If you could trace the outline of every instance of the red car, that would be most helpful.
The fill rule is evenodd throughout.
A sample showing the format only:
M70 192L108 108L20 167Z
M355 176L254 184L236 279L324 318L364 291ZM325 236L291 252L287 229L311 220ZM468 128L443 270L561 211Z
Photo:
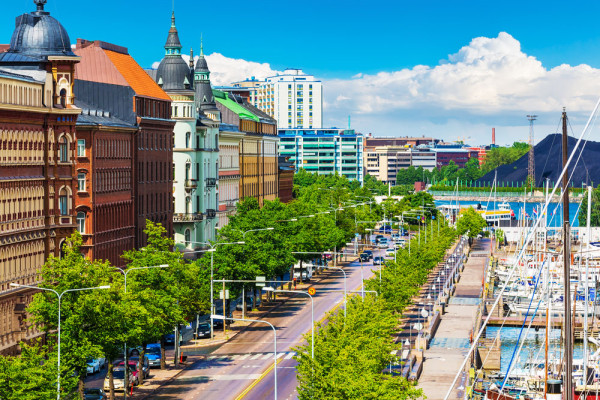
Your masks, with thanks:
M128 359L128 363L129 369L132 373L134 377L134 383L133 381L134 386L139 384L138 372L138 361L136 360L132 360ZM119 361L121 362L118 362L113 366L118 367L124 367L124 361Z

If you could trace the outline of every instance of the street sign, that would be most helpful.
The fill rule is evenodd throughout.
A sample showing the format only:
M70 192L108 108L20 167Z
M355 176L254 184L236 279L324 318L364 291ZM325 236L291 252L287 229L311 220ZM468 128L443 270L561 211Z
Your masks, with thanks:
M415 323L413 326L414 329L419 331L423 329L423 324L421 323Z
M263 287L265 286L265 282L266 280L265 276L257 276L256 279L257 283L256 281L255 286L259 287Z
M316 291L317 290L313 287L310 287L308 290L308 294L312 296L315 295Z
M229 299L229 290L225 290L225 300ZM219 293L220 297L218 298L223 299L223 292L222 289Z

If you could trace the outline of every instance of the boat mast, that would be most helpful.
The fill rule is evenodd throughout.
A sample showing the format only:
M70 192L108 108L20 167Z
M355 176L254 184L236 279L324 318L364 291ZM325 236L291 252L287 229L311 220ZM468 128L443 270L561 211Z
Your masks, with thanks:
M564 395L564 400L573 400L572 376L573 368L573 355L571 311L570 270L570 232L569 209L569 200L568 183L569 179L568 168L568 149L567 118L566 111L563 107L562 120L562 145L563 167L564 171L562 184L563 192L563 260L564 282L564 310L563 323L565 335L565 366Z
M593 383L588 381L588 359L589 355L588 342L588 318L589 312L588 308L589 302L589 259L590 253L591 231L591 215L592 185L588 185L587 221L587 235L588 239L586 260L584 290L585 290L584 333L584 386Z

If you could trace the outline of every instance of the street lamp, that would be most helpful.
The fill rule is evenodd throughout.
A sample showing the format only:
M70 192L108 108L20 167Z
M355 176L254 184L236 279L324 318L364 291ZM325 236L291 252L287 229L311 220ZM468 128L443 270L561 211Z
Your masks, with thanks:
M253 320L234 318L226 317L221 315L217 315L211 314L211 321L214 319L226 320L246 322L252 322L250 323L258 322L267 324L273 329L274 339L274 358L273 356L274 364L274 399L277 400L277 341L276 330L274 326L270 322L263 320ZM226 325L224 320L223 326Z
M291 218L293 219L283 220L277 220L274 222L296 222L297 220L297 218Z
M213 275L214 273L214 252L216 251L216 247L222 245L234 245L236 244L243 245L246 243L243 241L236 242L231 242L227 243L219 242L212 244L208 242L189 242L192 243L208 245L210 249L206 251L211 253L211 284L210 291L211 313L210 330L211 340L213 340L214 332L212 314L213 316L214 300ZM226 324L223 324L223 329L225 333L226 328ZM223 307L223 312L225 315L225 307ZM225 304L225 297L223 301Z
M307 292L301 291L281 290L277 290L272 287L268 286L263 288L264 291L269 291L275 293L286 293L303 294L309 296L311 300L311 317L312 321L311 330L311 358L314 359L314 324L315 326L314 317L314 300L312 295Z
M80 291L92 290L101 289L110 289L110 285L96 287L86 288L70 289L66 290L59 294L58 292L52 289L20 284L15 283L11 283L10 286L15 287L20 287L46 291L52 292L58 296L58 342L57 379L57 400L60 400L60 367L61 345L61 304L62 296L66 293Z
M128 269L125 271L117 267L112 267L117 271L123 274L124 278L124 292L127 293L127 277L128 273L137 270L157 268L167 268L170 266L167 264L163 264L156 266L136 267ZM127 399L127 388L129 384L128 379L128 368L129 370L128 359L127 344L125 340L124 345L124 367L125 371L124 378L124 399ZM179 331L176 328L175 339L175 346L178 347L178 335ZM177 359L177 353L176 356Z
M271 231L275 229L274 227L269 227L267 228L253 229L243 232L243 238L245 241L245 235L250 232L267 231Z

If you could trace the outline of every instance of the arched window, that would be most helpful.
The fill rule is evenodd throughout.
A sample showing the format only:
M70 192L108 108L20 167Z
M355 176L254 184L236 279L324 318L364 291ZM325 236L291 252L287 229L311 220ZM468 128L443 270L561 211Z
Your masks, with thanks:
M191 214L192 212L191 208L192 204L191 198L190 196L186 196L186 212L187 214Z
M68 144L69 146L68 140L66 136L62 136L59 140L59 161L62 162L67 162L69 161L68 154Z
M68 194L66 188L62 188L59 193L59 207L60 213L61 215L66 216L70 215L69 203Z
M186 229L184 233L185 241L186 245L188 245L190 243L191 239L191 233L190 229Z
M61 91L60 89L60 103L63 108L66 108L66 96L67 94L66 89L62 89Z
M191 148L191 132L187 132L186 135L186 145L185 147L187 148Z
M185 171L185 180L188 181L190 180L191 170L191 163L187 162L186 164Z
M77 218L77 224L79 233L84 234L85 232L85 225L86 213L84 212L78 212L77 215L76 220Z

